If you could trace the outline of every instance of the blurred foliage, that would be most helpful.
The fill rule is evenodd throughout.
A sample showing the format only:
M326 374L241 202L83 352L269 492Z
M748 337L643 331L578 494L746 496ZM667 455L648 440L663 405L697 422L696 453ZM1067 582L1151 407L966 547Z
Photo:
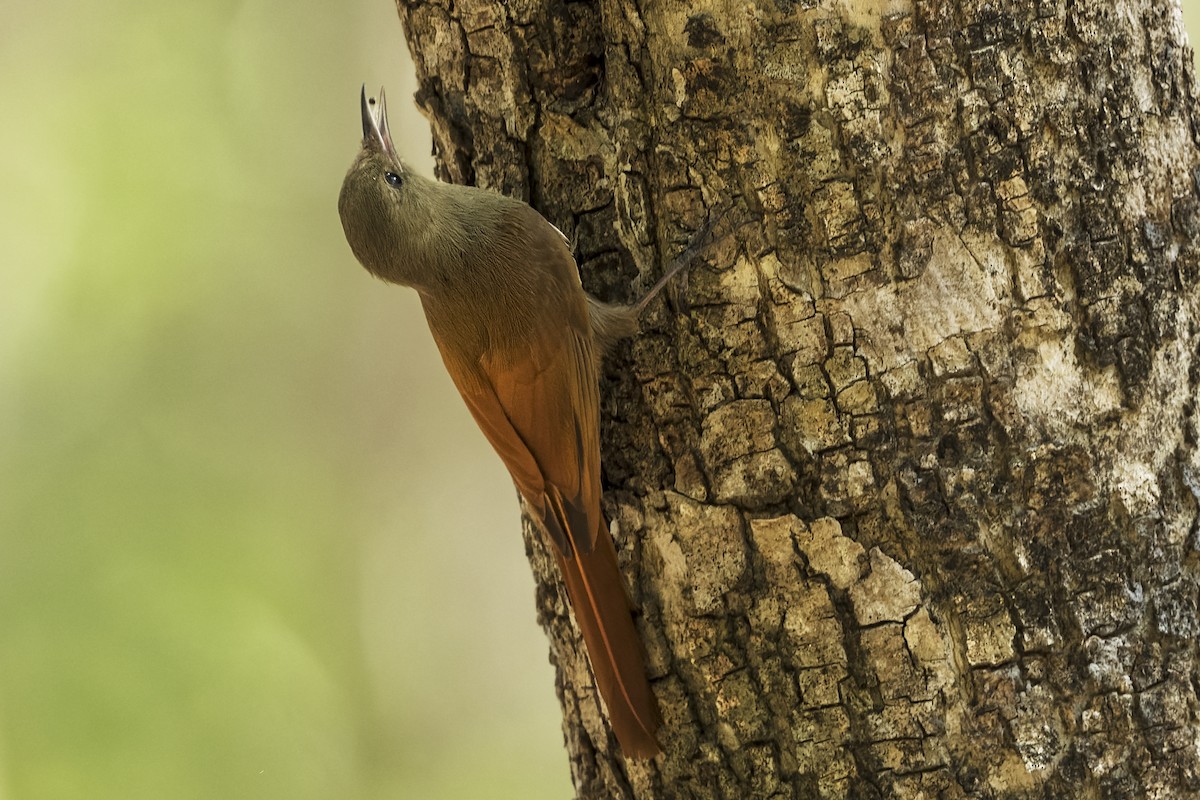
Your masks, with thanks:
M336 192L360 139L358 85L387 83L406 154L428 171L428 128L406 101L414 89L399 22L387 0L351 4L184 3L7 3L0 43L0 314L0 799L125 798L560 798L570 791L545 640L537 628L512 486L452 391L411 293L372 281L350 256L336 213Z

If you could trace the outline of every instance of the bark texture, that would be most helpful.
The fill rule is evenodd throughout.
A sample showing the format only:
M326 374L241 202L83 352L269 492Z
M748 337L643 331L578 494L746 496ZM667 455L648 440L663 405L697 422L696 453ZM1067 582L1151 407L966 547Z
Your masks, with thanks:
M635 299L712 209L729 208L719 239L691 276L686 314L656 307L641 335L610 364L604 388L606 506L634 594L665 719L664 757L627 765L608 735L554 568L539 541L527 540L564 710L566 741L581 798L1181 798L1200 794L1198 619L1197 315L1200 310L1200 158L1192 61L1175 3L760 0L756 3L512 0L399 0L443 177L525 197L575 240L585 287L604 300Z

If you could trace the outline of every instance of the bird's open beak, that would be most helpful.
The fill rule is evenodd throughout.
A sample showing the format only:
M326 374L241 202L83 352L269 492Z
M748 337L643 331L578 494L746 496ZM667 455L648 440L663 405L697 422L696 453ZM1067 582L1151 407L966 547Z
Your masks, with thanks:
M373 98L368 98L363 84L361 96L361 107L363 131L363 147L380 150L395 159L396 155L387 120L385 94L383 88L380 89L378 102Z

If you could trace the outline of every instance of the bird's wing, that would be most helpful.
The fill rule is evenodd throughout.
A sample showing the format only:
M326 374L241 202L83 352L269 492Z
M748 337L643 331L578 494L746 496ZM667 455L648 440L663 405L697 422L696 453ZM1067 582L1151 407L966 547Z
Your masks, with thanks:
M475 391L462 391L467 404L513 476L522 494L541 516L544 527L554 541L555 556L586 646L594 677L623 751L628 757L649 758L661 751L655 734L662 720L644 671L644 650L631 617L631 610L612 541L607 532L600 508L599 407L597 378L585 327L571 325L556 340L535 339L531 349L515 362L502 362L494 356L483 360Z
M537 511L556 544L568 555L574 547L589 553L601 528L600 499L599 406L598 388L588 331L586 308L581 296L573 310L569 301L547 304L548 321L519 347L485 352L477 364L454 369L457 385L475 419L508 468L526 501Z
M518 488L551 537L572 608L587 647L590 664L618 740L628 757L651 757L660 750L655 734L662 721L644 670L644 651L630 612L629 600L600 506L599 387L586 299L569 253L554 228L530 222L534 234L519 251L538 261L531 272L540 280L536 311L526 320L520 337L494 336L474 357L459 361L453 351L442 349L449 371L477 423L504 462Z

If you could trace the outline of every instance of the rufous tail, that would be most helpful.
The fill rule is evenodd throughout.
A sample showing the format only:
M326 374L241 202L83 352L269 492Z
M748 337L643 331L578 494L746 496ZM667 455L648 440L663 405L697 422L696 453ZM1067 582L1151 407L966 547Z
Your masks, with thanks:
M590 553L582 553L576 547L569 556L555 550L577 623L581 630L597 687L607 709L611 725L622 751L627 758L651 758L662 751L655 734L662 722L658 706L646 676L644 651L640 637L633 622L629 600L617 562L613 543L607 531L602 529Z

